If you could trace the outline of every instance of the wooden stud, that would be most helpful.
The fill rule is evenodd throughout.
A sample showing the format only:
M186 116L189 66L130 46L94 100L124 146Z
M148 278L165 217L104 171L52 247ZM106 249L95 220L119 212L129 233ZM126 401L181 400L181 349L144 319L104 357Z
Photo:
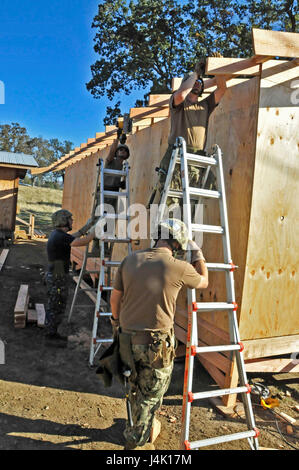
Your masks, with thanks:
M35 304L35 309L37 313L37 323L38 327L42 327L41 328L45 327L45 318L46 314L45 313L45 309L43 304Z
M9 252L9 249L3 249L0 256L0 272L2 269Z
M276 31L253 28L252 31L252 35L254 51L256 55L267 56L282 57L286 57L295 58L299 57L299 34L297 33Z

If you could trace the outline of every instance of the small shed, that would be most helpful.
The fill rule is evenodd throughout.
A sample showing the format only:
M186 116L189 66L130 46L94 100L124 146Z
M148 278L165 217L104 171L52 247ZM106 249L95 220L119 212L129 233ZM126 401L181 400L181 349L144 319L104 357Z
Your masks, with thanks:
M297 355L299 350L298 279L298 179L299 145L298 141L299 115L298 83L299 75L299 34L259 30L253 30L254 57L248 58L208 58L206 72L208 76L226 76L228 90L210 118L208 130L207 149L217 143L222 149L233 262L239 267L235 272L235 286L241 339L245 346L244 355L247 371L287 372L299 370ZM127 140L130 151L130 201L145 206L157 180L155 169L166 150L169 131L169 95L150 95L148 107L130 109L130 116L133 120L133 131ZM105 133L100 133L47 169L39 169L34 172L65 169L63 207L73 211L76 229L90 217L97 160L107 156L111 143L116 136L117 129L108 126ZM220 312L201 313L198 319L200 345L225 344L228 340L228 316ZM235 387L237 379L237 373L234 361L230 355L219 353L209 353L200 357L201 362L221 388ZM225 301L226 292L224 274L211 272L209 278L209 288L199 292L199 301ZM187 328L186 292L181 292L177 305L175 328L177 338L186 344ZM223 261L221 240L204 233L203 250L208 263ZM217 206L213 200L205 202L203 224L219 225ZM205 79L205 96L215 89L215 79ZM73 249L73 259L78 262L83 256L83 251ZM126 253L120 248L112 255L119 261ZM134 249L147 248L150 239L141 241ZM232 404L236 397L225 398L227 405ZM174 90L178 85L179 80L174 80Z
M13 153L4 151L0 151L0 243L2 243L6 240L13 239L14 235L17 203L19 180L25 177L27 170L38 167L38 165L33 155L29 155L21 153Z

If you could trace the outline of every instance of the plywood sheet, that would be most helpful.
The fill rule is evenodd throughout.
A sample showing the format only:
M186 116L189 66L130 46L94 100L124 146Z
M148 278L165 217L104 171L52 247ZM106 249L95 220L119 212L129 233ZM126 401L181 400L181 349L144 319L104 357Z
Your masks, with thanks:
M299 333L299 325L298 304L299 300L298 267L299 263L298 240L299 231L298 212L299 188L298 184L299 168L299 142L298 138L299 120L299 110L298 103L292 102L293 82L295 76L299 77L299 67L295 70L291 63L289 67L277 75L268 76L267 70L263 73L260 95L256 155L251 216L240 323L240 332L243 339L253 339L294 335Z
M18 178L16 174L17 170L12 168L6 168L0 167L0 230L7 230L13 232L15 227L16 206L17 202L18 186Z

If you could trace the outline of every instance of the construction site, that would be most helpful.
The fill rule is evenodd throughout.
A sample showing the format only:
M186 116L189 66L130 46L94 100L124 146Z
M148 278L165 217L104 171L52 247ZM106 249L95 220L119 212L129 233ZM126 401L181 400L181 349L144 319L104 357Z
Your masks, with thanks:
M154 444L157 451L228 450L295 450L299 448L298 439L299 400L298 225L299 34L253 29L252 39L255 56L248 58L208 57L205 64L203 100L216 91L218 78L225 78L227 90L209 119L206 148L212 160L199 159L201 164L220 166L217 191L197 192L202 204L201 220L196 222L209 272L209 283L207 289L192 290L183 287L178 295L174 320L174 329L178 344L171 382L157 416L163 426ZM120 262L128 255L128 245L133 252L151 247L151 212L146 208L157 184L157 168L167 148L171 122L169 105L170 95L151 94L147 106L129 109L126 115L119 117L117 125L109 126L48 167L39 167L24 155L13 161L6 157L0 164L0 238L1 353L0 372L0 449L58 450L63 449L121 451L124 447L123 433L127 416L125 390L115 378L111 387L105 387L96 372L100 356L111 342L109 293ZM28 170L34 175L65 170L62 207L73 214L73 231L77 231L93 215L102 216L104 212L96 212L96 195L103 172L103 164L122 129L131 155L121 174L128 180L123 195L134 211L117 220L118 237L129 243L111 242L111 253L107 259L103 248L97 256L91 254L91 246L72 247L70 273L72 278L65 318L61 328L69 338L66 349L47 349L44 344L44 329L47 294L44 278L47 267L46 236L31 217L23 236L16 224L24 222L16 214L19 178ZM172 77L172 93L179 89L183 77ZM188 154L178 147L176 158L188 159ZM243 372L248 381L239 383ZM236 438L218 439L231 434ZM217 151L223 156L219 164ZM131 223L128 234L128 215Z

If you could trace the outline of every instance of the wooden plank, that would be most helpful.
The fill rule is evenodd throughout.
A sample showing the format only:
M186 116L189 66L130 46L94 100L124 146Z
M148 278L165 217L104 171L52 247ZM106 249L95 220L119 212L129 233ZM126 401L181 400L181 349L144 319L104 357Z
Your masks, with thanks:
M95 304L96 302L97 296L95 292L89 291L85 291L85 293ZM85 281L81 280L80 287L81 288L83 289L90 288L90 287ZM76 284L78 284L79 278L79 276L73 276L73 279Z
M260 67L253 58L248 59L236 58L228 58L208 57L206 64L206 75L230 75L234 76L243 75L258 75L260 71Z
M9 252L9 249L3 249L0 256L0 272L2 269Z
M253 28L252 31L252 36L254 52L256 55L280 57L288 57L293 58L299 57L299 34L297 33L276 31Z
M168 117L169 115L169 111L168 107L142 107L140 108L131 108L130 111L130 118L141 117L145 118L154 117Z
M24 284L22 284L19 289L17 300L15 305L14 312L16 314L20 313L22 314L26 313L29 299L29 286Z
M42 327L41 328L45 327L45 322L46 314L45 309L43 304L37 304L39 303L35 304L35 309L37 313L37 323L38 327Z
M279 358L271 359L265 358L260 359L253 359L245 361L245 368L247 372L271 372L282 373L299 372L299 364L291 359Z
M15 328L25 328L26 324L26 319L29 300L29 286L24 284L22 284L19 289L17 299L14 310L14 324Z
M261 358L270 356L286 354L291 353L295 351L299 351L299 335L293 335L291 336L266 338L246 341L243 341L244 349L243 353L244 359L248 359Z
M151 107L156 106L160 107L165 106L169 106L169 100L171 96L171 94L150 94L149 97L148 106Z
M28 309L27 314L27 320L30 324L31 323L37 322L37 313L35 309Z

